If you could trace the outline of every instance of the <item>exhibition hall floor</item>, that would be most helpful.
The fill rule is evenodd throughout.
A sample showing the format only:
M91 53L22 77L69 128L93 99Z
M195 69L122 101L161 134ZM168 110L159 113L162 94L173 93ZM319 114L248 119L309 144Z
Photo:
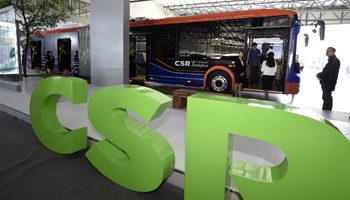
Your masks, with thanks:
M151 122L146 122L139 116L133 113L129 112L132 117L143 122L153 128L165 137L169 142L173 148L176 158L175 171L181 174L185 173L185 145L186 123L186 108L180 110L174 109L171 104L161 116ZM261 141L234 135L234 142L233 158L236 159L260 165L273 166L280 164L284 158L283 152L278 148L268 143ZM29 107L31 95L36 85L44 78L40 77L30 77L23 80L22 85L22 92L15 92L0 88L0 109L10 114L29 122ZM88 127L88 135L90 139L97 141L104 139L90 124L87 113L87 104L72 105L68 100L62 97L57 106L57 112L58 118L62 125L69 129L75 129L83 127ZM270 96L272 101L284 103L289 103L316 113L330 120L344 135L350 141L350 130L349 117L348 113L324 111L307 106L311 104L307 101L303 106L302 102L303 97L301 92L300 96L296 95L293 100L291 96L276 94ZM264 99L263 93L253 93L243 92L243 98ZM88 86L88 96L90 96L96 91L101 88L90 84ZM183 177L172 177L177 180L174 181L176 186L183 188ZM231 182L230 188L235 191L235 187Z
M0 128L1 132L0 137L0 199L7 200L101 200L181 200L185 199L183 190L168 183L162 184L158 189L152 192L144 193L135 192L122 187L111 181L100 173L89 161L85 156L87 149L70 155L62 155L52 152L42 145L36 136L30 124L10 115L0 111Z

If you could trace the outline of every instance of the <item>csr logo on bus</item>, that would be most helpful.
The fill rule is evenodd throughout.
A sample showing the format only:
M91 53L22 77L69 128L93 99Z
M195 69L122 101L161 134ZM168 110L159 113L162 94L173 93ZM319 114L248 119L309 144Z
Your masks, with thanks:
M189 61L177 61L179 60L175 61L175 66L177 66L180 67L178 66L185 67L190 67L191 66L191 62Z
M325 119L305 117L299 109L286 105L269 102L204 94L196 94L188 98L186 124L185 200L225 200L225 185L228 173L245 200L314 200L333 199L346 200L350 199L349 187L350 183L350 142L334 127ZM87 110L91 124L105 139L94 144L86 153L87 158L101 173L114 182L128 189L140 192L148 192L156 189L172 173L175 163L175 155L171 146L167 139L152 128L129 116L127 110L134 112L147 121L151 121L161 116L172 100L169 97L157 91L144 87L132 85L106 87L98 90L87 99L87 81L77 78L51 77L40 82L32 93L30 104L30 117L33 129L41 143L49 149L62 154L70 154L87 148L87 127L71 130L64 129L57 118L56 107L61 96L65 96L72 104L88 103ZM271 143L284 152L285 160L277 166L262 166L237 160L231 161L232 144L229 140L230 133Z

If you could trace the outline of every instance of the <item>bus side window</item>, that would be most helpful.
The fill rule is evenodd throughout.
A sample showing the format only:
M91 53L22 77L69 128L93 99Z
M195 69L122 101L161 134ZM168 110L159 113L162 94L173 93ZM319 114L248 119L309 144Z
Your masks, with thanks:
M158 33L156 34L152 34L151 45L151 56L154 57L175 57L175 46L176 34L174 33Z

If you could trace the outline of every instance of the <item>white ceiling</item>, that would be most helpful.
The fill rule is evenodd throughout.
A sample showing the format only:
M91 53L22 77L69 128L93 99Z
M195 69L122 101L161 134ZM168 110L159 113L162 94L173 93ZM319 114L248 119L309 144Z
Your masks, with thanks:
M177 0L153 0L163 5L167 16L168 15L173 14L177 16L181 16L196 15L214 13L228 12L244 10L261 9L285 9L297 11L299 13L299 17L303 22L305 24L309 24L316 20L323 20L328 24L350 23L350 0L276 0L254 0L256 1L248 0Z

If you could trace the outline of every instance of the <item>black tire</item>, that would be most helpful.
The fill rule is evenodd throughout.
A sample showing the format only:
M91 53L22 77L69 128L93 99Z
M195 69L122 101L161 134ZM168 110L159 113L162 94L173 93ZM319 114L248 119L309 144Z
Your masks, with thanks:
M223 93L227 93L230 91L232 83L231 76L230 78L229 74L223 71L213 71L209 76L207 80L207 85L210 91L212 92Z

